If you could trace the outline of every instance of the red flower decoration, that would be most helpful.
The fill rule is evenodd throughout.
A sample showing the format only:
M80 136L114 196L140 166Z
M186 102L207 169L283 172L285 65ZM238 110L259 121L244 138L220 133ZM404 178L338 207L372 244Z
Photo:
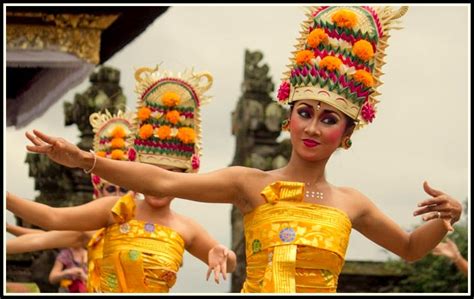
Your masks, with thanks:
M289 97L290 91L290 85L287 81L283 81L279 88L277 98L278 96L279 101L284 101Z
M373 106L368 103L366 103L362 108L361 114L364 120L365 120L370 123L372 122L375 117L375 111L373 107Z
M193 155L192 160L192 166L193 170L199 169L200 165L200 160L198 156L197 155Z
M93 184L97 185L100 184L101 180L101 179L100 177L96 175L92 175L92 180Z
M135 161L136 157L136 152L134 148L130 148L128 152L128 157L129 161Z

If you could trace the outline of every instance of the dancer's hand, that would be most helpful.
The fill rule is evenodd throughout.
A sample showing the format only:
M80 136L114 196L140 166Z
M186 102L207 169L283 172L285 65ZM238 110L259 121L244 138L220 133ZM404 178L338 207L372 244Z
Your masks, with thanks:
M455 261L462 256L461 255L458 248L455 243L451 240L449 239L448 238L446 242L441 242L434 248L432 252L434 255L441 256L445 256L451 260Z
M209 251L208 258L208 262L209 266L206 277L206 280L208 280L213 270L214 272L214 278L215 282L219 284L219 273L222 273L223 280L227 280L227 261L229 250L225 245L219 244L214 247Z
M58 163L71 168L78 167L87 168L83 166L85 165L80 165L83 155L88 154L92 155L92 153L88 153L79 149L76 145L70 143L62 138L49 136L34 129L33 132L34 133L26 132L26 136L34 145L27 145L27 149L32 152L43 154L45 154L52 160Z
M424 182L423 186L426 193L434 197L423 201L418 204L419 209L415 210L414 216L425 214L422 220L426 221L434 219L439 218L443 219L445 225L448 231L453 231L452 225L459 220L462 211L462 207L461 203L442 191L436 190L430 187L427 182Z

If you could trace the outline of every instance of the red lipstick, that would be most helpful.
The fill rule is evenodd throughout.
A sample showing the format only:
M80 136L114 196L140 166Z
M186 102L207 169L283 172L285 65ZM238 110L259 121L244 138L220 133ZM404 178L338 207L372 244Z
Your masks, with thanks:
M320 144L314 140L310 139L303 139L303 142L306 147L311 147L309 148L315 147Z

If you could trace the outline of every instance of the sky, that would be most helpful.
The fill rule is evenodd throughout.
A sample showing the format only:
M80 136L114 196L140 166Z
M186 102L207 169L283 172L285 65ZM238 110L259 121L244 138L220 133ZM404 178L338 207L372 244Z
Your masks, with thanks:
M421 186L426 179L433 188L441 190L462 202L470 197L470 85L470 24L469 5L418 5L410 7L406 15L402 17L403 30L392 30L384 66L377 114L373 123L353 134L351 150L336 152L327 165L327 179L331 184L356 188L371 199L381 210L407 231L422 223L421 218L412 216L417 203L429 197ZM303 7L290 5L219 5L182 5L171 7L139 36L104 64L121 70L120 84L127 98L128 109L135 110L134 70L143 66L153 67L161 62L161 68L181 73L185 68L194 66L195 71L210 71L214 77L214 83L208 93L213 96L212 102L202 107L203 154L201 160L201 174L228 166L232 161L235 150L235 139L231 133L231 115L241 94L240 86L243 80L244 58L245 49L263 51L263 62L269 66L276 89L298 36L299 24L305 19ZM40 193L34 189L34 180L28 176L28 168L25 162L27 140L23 133L36 129L77 144L79 132L76 126L64 127L63 102L73 102L75 94L84 92L89 86L88 79L68 92L42 115L23 129L5 128L4 141L4 189L30 200ZM176 199L172 203L173 209L198 221L221 243L231 246L231 206L227 204L208 204ZM230 291L230 280L217 285L213 281L205 282L206 265L186 252L177 282L170 293L221 293ZM396 257L353 230L345 260L361 260L382 261ZM5 215L8 222L14 223L12 214L6 210ZM271 96L276 99L276 90ZM290 137L284 133L281 138Z

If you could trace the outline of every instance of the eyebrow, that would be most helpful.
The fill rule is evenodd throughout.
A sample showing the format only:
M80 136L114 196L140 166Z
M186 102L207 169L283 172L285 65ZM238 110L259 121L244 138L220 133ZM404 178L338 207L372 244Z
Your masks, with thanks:
M334 110L325 109L321 111L323 112L321 113L329 113L337 115L339 117L341 117L338 112Z
M343 116L339 115L339 114L337 110L324 109L320 112L323 113L329 113L337 115L340 118ZM295 108L299 108L304 105L304 106L309 108L313 110L313 111L315 110L313 106L309 104L305 103L301 103L300 105Z

